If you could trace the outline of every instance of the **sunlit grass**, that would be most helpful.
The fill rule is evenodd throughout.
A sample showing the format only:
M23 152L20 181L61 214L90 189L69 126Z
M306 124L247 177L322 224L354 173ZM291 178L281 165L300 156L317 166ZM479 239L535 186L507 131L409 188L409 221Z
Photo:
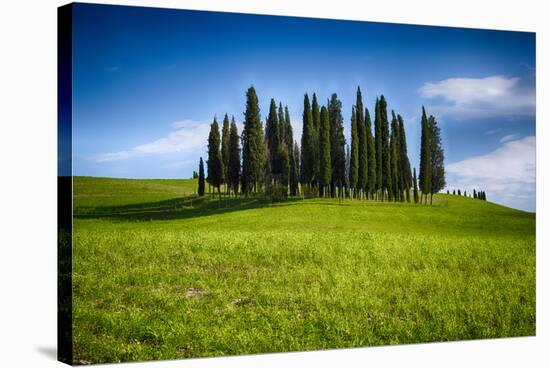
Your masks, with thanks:
M194 182L184 181L151 182L138 180L122 181L116 189L101 180L113 179L75 178L74 265L74 339L76 360L94 363L240 354L531 335L535 334L535 215L464 197L438 195L433 207L405 204L323 199L310 199L271 204L259 199L198 199L193 196Z

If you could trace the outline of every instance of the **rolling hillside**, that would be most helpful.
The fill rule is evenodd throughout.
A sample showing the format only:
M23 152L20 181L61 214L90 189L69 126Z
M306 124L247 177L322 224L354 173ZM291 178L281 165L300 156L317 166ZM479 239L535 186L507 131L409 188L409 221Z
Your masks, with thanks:
M531 335L535 334L535 215L486 202L458 196L436 195L433 207L410 204L324 199L296 200L275 204L252 198L224 199L198 198L193 195L197 184L191 180L142 180L75 177L74 182L74 342L77 361L94 363L302 350Z

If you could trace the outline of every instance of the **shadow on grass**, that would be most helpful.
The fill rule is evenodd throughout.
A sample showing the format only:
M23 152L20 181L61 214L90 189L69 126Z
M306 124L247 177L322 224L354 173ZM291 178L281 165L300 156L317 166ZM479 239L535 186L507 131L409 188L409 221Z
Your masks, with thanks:
M280 206L287 205L302 200L298 198L288 199L282 202L272 203L269 199L262 197L222 198L221 200L216 197L194 197L177 198L155 202L116 206L94 207L85 207L75 208L74 214L74 218L87 219L109 219L117 221L142 221L183 219L214 215L244 210L266 207L274 205Z

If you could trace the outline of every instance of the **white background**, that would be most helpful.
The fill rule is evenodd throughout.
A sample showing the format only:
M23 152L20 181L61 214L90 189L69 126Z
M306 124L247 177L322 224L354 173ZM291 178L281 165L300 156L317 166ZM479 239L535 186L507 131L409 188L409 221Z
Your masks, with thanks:
M0 6L0 294L0 367L54 367L64 365L55 361L56 341L56 76L56 7L66 3L55 0L23 1L19 0L4 0ZM548 156L550 148L543 143L550 138L545 123L550 101L548 72L550 47L549 12L544 7L544 1L482 1L478 0L432 1L354 1L342 0L326 2L289 0L269 1L159 0L158 1L95 1L104 3L318 17L422 24L533 31L537 32L537 191L537 337L342 350L171 361L137 364L144 367L223 367L386 366L439 367L485 366L489 367L550 366L549 309L549 254L546 250L549 234L543 225L548 213Z

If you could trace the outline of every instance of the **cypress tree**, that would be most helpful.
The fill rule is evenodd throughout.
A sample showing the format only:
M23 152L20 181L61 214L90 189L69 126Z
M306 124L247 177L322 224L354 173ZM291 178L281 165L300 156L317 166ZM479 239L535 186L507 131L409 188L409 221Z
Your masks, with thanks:
M237 126L234 117L232 117L229 139L229 182L228 182L232 189L234 194L238 194L240 174L241 167L240 166L240 157L241 153L239 143L239 138Z
M331 157L332 175L331 192L331 196L334 197L337 195L337 190L341 191L342 186L345 182L345 141L343 123L343 118L341 112L341 102L338 98L336 93L333 93L330 100L328 108L330 125Z
M387 192L389 197L393 190L392 184L391 165L390 167L391 155L391 150L389 142L390 138L389 127L389 123L387 115L387 104L383 95L381 95L379 103L380 112L381 130L381 137L382 171L382 193Z
M277 107L274 99L272 98L270 102L269 112L268 117L266 123L266 129L265 136L267 147L269 167L271 168L271 172L276 178L281 172L280 163L278 159L280 154L279 150L280 142L280 129L278 119L277 111Z
M290 151L287 145L286 128L286 120L283 108L280 102L278 113L279 135L279 154L280 178L281 184L283 185L285 196L287 195L288 191L290 175Z
M406 136L403 119L400 114L398 117L399 126L400 148L400 153L401 173L402 177L401 178L402 187L405 192L407 202L410 202L410 193L412 177L410 161L409 162L407 147Z
M473 197L474 199L478 199L478 197L477 193L475 189L473 189Z
M431 181L430 202L432 204L433 194L438 192L444 188L446 184L444 165L444 153L441 140L440 129L435 118L431 115L428 121L428 125L430 137L430 148L431 170Z
M222 183L224 169L221 155L220 146L221 141L220 136L219 126L216 119L215 117L210 130L208 141L208 159L207 163L208 177L211 185L218 189L217 190L221 200L221 194L220 187Z
M398 121L393 110L392 111L392 117L390 139L390 178L392 190L391 195L392 199L395 201L401 200L401 196L400 192L401 188L400 181L400 175L401 171L399 159L400 150L399 143L400 142Z
M422 106L421 133L421 144L420 161L419 184L423 197L425 194L426 198L425 203L427 203L427 197L428 193L431 193L431 180L432 176L431 171L431 154L430 133L428 125L428 120L426 116L425 108Z
M289 113L288 106L285 106L284 120L285 124L285 143L288 149L289 163L289 188L291 197L297 195L298 180L299 176L298 168L298 164L295 153L295 147L293 135L293 131L292 127Z
M456 192L453 188L453 195L456 195Z
M247 98L244 125L242 135L242 151L243 155L242 178L242 192L248 195L252 191L257 191L258 185L261 181L265 163L265 147L263 141L263 131L258 100L254 87L250 87L247 92Z
M331 156L330 125L327 107L323 106L320 112L320 160L320 194L322 197L326 196L326 188L330 185L331 181L332 170L331 165Z
M199 165L198 182L198 195L200 196L204 196L205 192L205 180L204 165L202 157L200 157Z
M367 158L367 192L373 199L376 190L377 176L377 169L376 152L375 143L371 128L371 118L368 109L365 109L365 123Z
M458 196L461 196L461 192L459 188L457 194L458 192Z
M356 107L357 130L358 142L358 177L357 188L359 189L360 195L367 190L368 180L368 155L367 140L366 125L363 107L362 96L360 87L357 88Z
M349 186L352 190L352 191L356 192L358 187L359 163L359 150L358 127L358 122L356 109L352 107L351 128L351 149L349 152Z
M312 120L313 132L312 143L313 141L312 149L313 171L312 179L313 185L319 181L319 176L320 164L319 157L320 153L319 148L319 139L320 117L320 108L318 103L316 94L313 92L312 101Z
M289 106L285 106L285 115L284 119L285 123L285 140L286 144L289 149L289 152L292 152L294 143L293 130L291 123L288 107Z
M417 204L419 200L418 189L417 179L416 172L416 168L414 168L413 171L413 193L414 203Z
M278 114L279 134L279 139L280 145L285 145L288 151L286 132L286 122L284 112L282 105L280 102L279 107Z
M305 93L304 98L303 125L301 147L301 164L300 181L310 189L314 174L314 133L313 120L311 108L308 95Z
M382 142L382 125L380 107L380 102L377 97L375 105L375 112L374 131L376 166L376 184L375 189L379 198L383 199L382 189L383 181L383 165Z
M288 194L288 186L290 174L290 158L288 150L284 144L279 147L279 157L278 159L280 167L280 180L283 190L283 194L285 198Z
M293 179L294 194L292 194L296 196L300 195L299 179L300 171L300 150L298 145L295 141L293 150L294 158L294 181Z
M222 130L221 147L221 154L224 171L223 172L222 182L226 185L226 193L230 192L229 191L230 174L229 171L230 166L229 165L229 146L230 134L229 119L227 114L225 114L223 122Z

